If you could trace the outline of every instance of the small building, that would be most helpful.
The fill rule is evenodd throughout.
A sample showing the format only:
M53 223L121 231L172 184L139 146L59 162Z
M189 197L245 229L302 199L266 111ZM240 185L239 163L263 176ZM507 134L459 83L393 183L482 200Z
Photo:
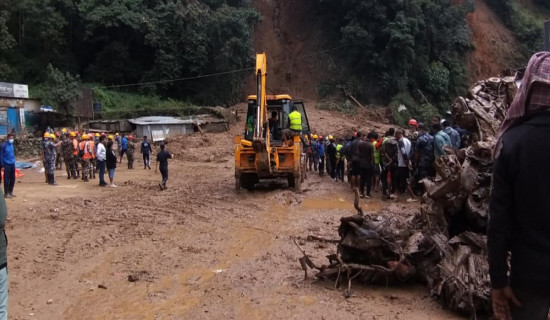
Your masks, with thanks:
M5 136L9 132L14 131L17 133L21 133L25 128L25 114L24 109L26 105L30 105L34 103L35 99L29 99L28 90L28 86L26 85L0 82L0 136Z
M165 139L177 136L191 134L195 132L194 120L182 120L174 117L156 116L151 116L147 117L143 117L135 119L129 119L128 121L135 126L134 131L138 137L146 136L150 137L153 142L164 141Z
M133 128L131 124L126 120L90 120L88 123L88 127L89 131L94 132L131 132Z

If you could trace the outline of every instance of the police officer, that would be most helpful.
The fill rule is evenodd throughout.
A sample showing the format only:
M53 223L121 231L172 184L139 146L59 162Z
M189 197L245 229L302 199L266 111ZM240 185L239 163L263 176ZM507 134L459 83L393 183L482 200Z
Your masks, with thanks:
M133 136L131 135L128 136L127 150L128 168L129 169L133 169L134 157L135 145L133 141Z
M67 179L71 179L72 174L71 169L72 171L73 149L72 142L67 133L67 132L63 133L62 134L62 141L60 149L62 154L63 160L65 163L66 171L67 175Z
M45 170L49 186L50 185L58 185L55 181L55 171L56 151L56 147L60 146L62 142L54 143L55 135L46 132L44 135L43 154L42 152Z

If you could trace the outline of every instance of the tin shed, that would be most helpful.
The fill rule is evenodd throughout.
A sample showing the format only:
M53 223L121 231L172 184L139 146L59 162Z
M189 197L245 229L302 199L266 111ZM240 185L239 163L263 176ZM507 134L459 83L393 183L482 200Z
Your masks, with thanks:
M162 141L168 138L175 137L175 136L191 134L195 132L193 120L182 120L174 117L154 116L144 117L134 119L129 119L128 121L135 126L135 132L138 137L145 136L149 136L153 142Z

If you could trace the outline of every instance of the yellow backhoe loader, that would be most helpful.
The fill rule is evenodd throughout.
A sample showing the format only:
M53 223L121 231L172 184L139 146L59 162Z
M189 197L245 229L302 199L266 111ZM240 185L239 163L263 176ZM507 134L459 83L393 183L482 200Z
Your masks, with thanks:
M236 189L240 190L241 188L252 189L260 180L269 179L286 178L290 187L299 192L306 173L306 156L303 150L302 140L304 135L310 136L309 125L304 104L300 101L293 101L289 94L266 95L266 82L267 66L265 53L256 54L256 66L255 70L257 89L257 93L248 97L248 108L244 135L235 136L235 167ZM302 134L288 134L290 126L289 115L295 106L301 117Z

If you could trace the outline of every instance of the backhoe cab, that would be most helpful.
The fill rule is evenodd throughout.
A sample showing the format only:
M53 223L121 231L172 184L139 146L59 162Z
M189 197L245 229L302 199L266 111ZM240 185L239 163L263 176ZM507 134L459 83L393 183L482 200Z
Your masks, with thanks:
M248 106L244 134L235 138L235 167L236 189L244 188L251 189L262 179L288 178L289 186L299 191L305 176L305 154L303 154L302 138L304 134L309 136L310 132L307 116L304 105L301 101L293 101L289 94L265 95L266 61L265 53L257 54L256 66L257 94L248 97ZM302 136L285 134L290 126L288 115L292 112L293 107L296 107L302 118Z

